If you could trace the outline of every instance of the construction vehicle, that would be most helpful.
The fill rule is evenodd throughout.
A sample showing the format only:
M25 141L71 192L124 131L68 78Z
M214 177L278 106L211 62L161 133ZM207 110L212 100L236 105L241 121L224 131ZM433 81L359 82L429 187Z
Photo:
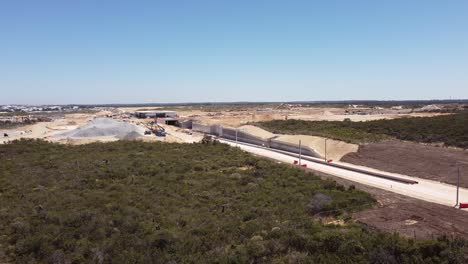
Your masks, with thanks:
M157 122L151 121L147 126L147 127L150 132L150 133L154 133L157 136L161 137L165 137L167 134L164 128L156 123ZM145 133L146 134L147 134L146 130Z
M156 136L165 137L167 133L166 132L164 128L157 124L155 124L153 132Z

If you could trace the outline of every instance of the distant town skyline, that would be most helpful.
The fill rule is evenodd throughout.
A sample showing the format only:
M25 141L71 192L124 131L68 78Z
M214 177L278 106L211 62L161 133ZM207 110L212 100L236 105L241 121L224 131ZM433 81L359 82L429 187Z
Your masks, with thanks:
M259 101L264 102L352 100L405 100L468 99L468 1L402 1L338 0L326 1L216 1L212 0L188 1L63 1L6 1L0 4L0 104L107 104Z

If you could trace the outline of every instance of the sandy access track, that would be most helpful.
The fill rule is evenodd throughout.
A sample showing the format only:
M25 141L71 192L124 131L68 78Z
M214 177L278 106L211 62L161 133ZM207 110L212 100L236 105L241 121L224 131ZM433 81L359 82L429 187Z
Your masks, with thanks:
M144 107L119 107L118 110L122 112L126 112L130 113L139 110L159 110L163 109L170 110L175 110L181 119L193 119L198 120L204 124L220 124L232 127L238 127L249 123L256 122L275 120L296 119L312 121L342 121L347 118L353 121L366 121L384 119L391 119L409 117L418 117L443 115L440 113L423 113L413 112L409 109L396 110L388 109L377 110L367 107L358 109L346 107L336 108L338 107L305 107L296 105L282 104L268 104L266 105L249 105L239 106L229 105L214 107L181 106L175 107L166 106ZM365 114L352 113L355 111L364 111Z

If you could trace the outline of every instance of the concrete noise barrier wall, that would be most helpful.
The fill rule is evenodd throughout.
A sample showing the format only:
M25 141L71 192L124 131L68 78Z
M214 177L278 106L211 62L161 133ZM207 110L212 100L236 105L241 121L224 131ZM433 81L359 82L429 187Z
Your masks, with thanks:
M228 139L260 146L262 146L294 153L299 154L300 151L304 155L313 157L322 158L323 157L313 149L309 147L305 146L301 146L301 150L299 150L299 144L294 144L277 140L273 138L267 139L263 139L246 132L237 129L237 138L236 135L236 129L232 128L225 128L220 125L202 125L194 122L192 126L192 130L198 132L214 135L224 138Z
M271 148L285 151L294 153L299 154L300 151L302 155L303 155L320 158L322 158L322 156L316 152L316 151L309 147L305 146L301 146L301 148L299 151L299 144L294 144L277 140L273 139L270 139L269 146Z
M192 129L193 127L193 121L191 120L186 120L188 121L183 121L179 123L179 127L185 129Z
M264 139L242 131L237 131L237 139L238 141L256 145L263 146L268 146L268 140ZM227 139L236 140L236 129L228 128L222 128L222 137Z
M209 134L211 134L211 126L205 125L204 125L197 123L194 122L192 125L192 130L198 132Z
M221 125L204 125L194 122L192 124L192 130L198 132L219 136L222 136L223 133L223 129Z

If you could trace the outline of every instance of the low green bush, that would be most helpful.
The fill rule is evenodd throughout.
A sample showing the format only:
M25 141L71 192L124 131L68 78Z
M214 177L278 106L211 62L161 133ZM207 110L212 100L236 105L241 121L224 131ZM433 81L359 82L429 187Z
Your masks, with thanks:
M19 263L257 263L289 262L314 263L466 263L466 240L444 238L428 241L416 241L389 234L368 231L348 218L351 213L372 206L375 202L368 194L352 188L346 189L332 181L324 180L300 169L256 157L222 143L190 144L146 143L135 141L100 143L77 146L53 144L34 140L23 140L0 146L0 250L10 262ZM323 225L315 213L348 220L343 226Z

